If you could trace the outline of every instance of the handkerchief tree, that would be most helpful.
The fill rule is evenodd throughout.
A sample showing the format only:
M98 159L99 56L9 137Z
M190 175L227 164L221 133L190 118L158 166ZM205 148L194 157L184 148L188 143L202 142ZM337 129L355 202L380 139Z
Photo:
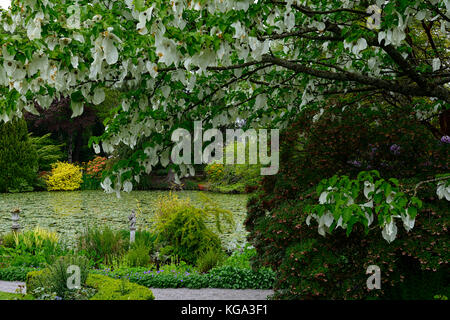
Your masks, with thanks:
M70 97L73 117L83 114L84 103L100 104L105 98L105 87L122 92L115 115L107 120L104 134L91 140L95 150L111 153L120 142L135 148L139 136L148 140L130 158L119 161L104 179L102 186L108 192L130 191L143 172L148 173L159 163L167 164L172 144L170 138L173 130L180 127L191 129L195 120L202 120L205 128L233 124L238 118L246 120L246 126L283 128L300 113L306 110L314 110L319 118L324 109L343 101L341 108L377 97L394 112L401 112L401 105L413 105L412 121L420 120L438 135L446 136L429 121L441 116L442 128L448 128L448 107L450 103L450 57L449 52L450 0L303 1L285 0L202 0L192 1L172 0L78 1L14 0L9 11L0 11L0 119L7 121L20 116L26 111L36 113L35 102L47 109L53 100L61 96ZM193 174L194 167L180 164L176 169L180 176ZM448 185L441 185L440 194L447 196L450 192ZM380 107L373 104L366 112Z

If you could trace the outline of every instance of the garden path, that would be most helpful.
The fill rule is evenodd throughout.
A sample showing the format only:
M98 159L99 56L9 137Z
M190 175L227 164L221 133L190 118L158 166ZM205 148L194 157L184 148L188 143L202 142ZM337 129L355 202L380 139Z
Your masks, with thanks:
M15 290L19 289L19 286L23 286L24 289L25 287L25 283L23 282L16 282L4 281L0 281L0 291L5 292L13 293L17 293L17 291Z
M247 289L243 290L225 289L216 289L212 288L194 289L183 288L171 289L163 289L151 288L156 300L265 300L268 296L273 294L273 290L257 290Z
M248 289L244 290L222 289L207 288L201 289L189 289L185 288L169 289L165 289L151 288L156 300L265 300L269 295L273 294L273 290L254 290ZM0 291L6 292L15 293L19 286L25 286L25 282L18 282L0 281Z

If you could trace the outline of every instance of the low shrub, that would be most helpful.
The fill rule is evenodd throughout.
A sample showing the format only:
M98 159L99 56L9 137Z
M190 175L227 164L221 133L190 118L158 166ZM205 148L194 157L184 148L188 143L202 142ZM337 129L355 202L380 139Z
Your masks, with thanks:
M164 224L160 226L160 231L158 234L158 242L162 247L160 251L160 256L165 257L176 256L180 259L189 263L195 263L197 259L202 253L211 249L220 250L221 244L219 237L206 227L203 214L201 210L194 207L188 207L173 214Z
M70 163L64 162L57 162L52 165L52 169L49 175L46 176L46 181L47 187L49 191L54 191L58 190L69 191L76 190L80 188L82 181L82 172L81 168L76 165Z
M251 269L252 267L252 262L256 257L257 253L255 248L247 244L245 247L240 250L235 251L224 261L223 265L228 266L230 266L243 269Z
M128 241L124 239L121 232L110 229L107 225L103 228L86 228L84 232L77 240L77 249L79 253L84 255L88 258L93 261L95 266L102 264L110 264L113 260L121 257L126 251L128 247Z
M227 221L231 220L229 212L220 209L208 202L204 208L198 208L192 205L188 199L181 199L172 193L168 196L160 197L157 202L155 215L154 215L156 231L158 235L157 240L157 244L159 248L159 259L163 261L175 256L184 261L192 264L196 262L200 255L209 250L221 250L221 243L219 237L207 227L205 222L207 217L215 216L217 230L221 230L220 218L225 216Z
M208 286L212 288L241 289L272 289L275 279L275 273L271 270L266 268L262 268L258 270L245 269L229 266L223 266L212 269L208 274Z
M5 281L22 281L20 282L26 281L28 273L38 271L38 269L37 268L29 267L25 267L9 266L11 267L0 268L0 280Z
M104 157L96 156L93 160L89 161L85 166L85 171L83 175L83 181L81 187L84 190L95 190L100 188L100 184L103 171L109 166L108 159Z
M84 290L89 271L90 265L89 260L82 256L62 256L53 263L42 270L30 273L27 277L27 292L33 294L38 298L43 296L50 297L53 295L65 300L81 299L89 297L89 291ZM68 272L70 266L75 266L79 268L80 274L80 288L74 289L68 288L68 281L72 273Z
M130 281L151 288L182 288L182 287L195 289L206 288L250 289L272 289L275 281L275 273L266 267L259 270L246 269L229 266L222 266L211 269L208 273L200 273L194 268L184 265L183 267L167 266L160 270L141 268L124 268L113 270L103 269L105 270L95 270L94 273L106 275L113 278L125 278Z
M133 244L123 258L126 266L132 267L142 267L149 266L152 261L151 253L152 255L152 249L141 242L142 243L136 242L138 243Z
M250 164L249 151L249 145L242 142L235 142L225 147L223 151L225 156L230 152L234 152L234 157L236 158L238 154L245 154L245 164L227 164L229 163L224 164L216 162L212 162L205 167L205 171L208 181L210 182L211 190L224 193L244 193L249 190L258 185L261 176L260 172L261 166L259 163L254 164Z
M95 289L98 292L92 296L89 300L154 300L153 294L151 290L145 287L128 281L124 279L120 280L113 279L108 277L96 274L90 274L87 280L86 285Z
M30 294L34 292L39 288L40 284L40 282L39 277L43 276L44 272L43 270L33 270L25 274L25 279L26 283L27 293Z
M57 257L65 254L67 250L62 242L61 242L57 233L46 230L39 227L37 227L32 230L25 231L20 233L9 233L4 235L1 240L0 253L4 264L10 266L42 266L48 263L52 263Z
M93 300L153 300L154 298L152 291L146 287L133 283L131 283L125 279L118 280L99 274L88 274L84 282L86 290L90 294L86 298ZM40 289L41 282L40 278L44 276L46 271L42 270L40 271L34 271L27 274L26 282L27 292L36 292L43 297L42 293ZM46 295L54 298L59 297L54 295ZM72 299L73 295L67 297Z
M208 250L208 251L199 257L196 264L198 268L199 271L203 273L207 272L211 269L221 264L224 260L225 259L224 254L222 251L214 250Z

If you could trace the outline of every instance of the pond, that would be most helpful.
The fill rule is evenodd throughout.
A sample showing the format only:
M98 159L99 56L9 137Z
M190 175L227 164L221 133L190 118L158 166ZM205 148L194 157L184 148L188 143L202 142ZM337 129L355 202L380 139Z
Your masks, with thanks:
M152 226L150 219L153 213L155 200L162 195L167 195L170 191L133 191L129 193L122 193L120 199L114 194L107 194L100 190L93 191L53 192L36 192L12 194L0 194L0 234L9 232L11 227L11 210L15 208L21 208L20 226L26 230L39 226L46 229L58 232L69 245L73 245L78 235L88 226L108 226L114 229L128 229L128 217L132 209L137 209L138 202L142 213L137 216L137 228L151 230ZM232 211L235 219L235 226L224 231L221 237L224 247L230 250L245 243L246 233L243 223L245 219L247 195L237 194L220 194L201 191L179 191L175 193L181 198L189 197L194 205L201 206L203 201L199 193L203 193L222 208ZM211 219L208 223L212 228L215 222Z

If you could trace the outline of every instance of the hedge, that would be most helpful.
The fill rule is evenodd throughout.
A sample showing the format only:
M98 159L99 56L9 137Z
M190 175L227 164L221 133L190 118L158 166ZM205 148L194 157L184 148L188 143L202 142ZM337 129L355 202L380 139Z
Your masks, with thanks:
M26 281L27 275L30 272L38 270L38 269L30 267L23 267L11 266L4 268L0 268L0 280L7 281Z
M151 290L138 284L132 283L126 280L118 280L103 275L95 274L90 274L87 279L86 284L88 287L95 288L98 292L89 299L92 300L155 300ZM27 292L32 292L37 288L36 279L43 271L41 270L29 272L27 275L26 282Z
M157 271L147 271L143 268L118 269L114 271L104 270L95 270L94 273L106 275L113 278L125 278L130 281L147 287L158 288L191 288L193 289L206 288L243 289L272 289L275 281L275 274L272 270L265 268L255 270L230 266L222 266L211 269L208 273L170 272L161 273Z
M98 290L94 296L89 299L92 300L155 300L154 296L151 290L147 288L137 284L124 280L118 280L110 278L106 276L95 274L89 274L86 284L87 286L92 287Z

